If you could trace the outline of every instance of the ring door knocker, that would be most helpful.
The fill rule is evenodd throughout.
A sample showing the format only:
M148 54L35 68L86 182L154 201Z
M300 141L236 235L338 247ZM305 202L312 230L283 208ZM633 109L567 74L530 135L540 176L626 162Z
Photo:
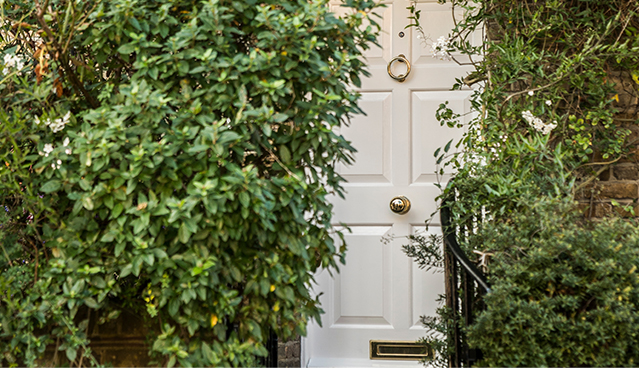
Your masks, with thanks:
M394 58L388 63L387 70L390 77L400 82L404 82L411 70L411 66L407 58L402 54L401 54ZM393 74L391 70L392 64L397 61L401 62L406 64L407 68L406 72L405 74L401 74L397 76Z

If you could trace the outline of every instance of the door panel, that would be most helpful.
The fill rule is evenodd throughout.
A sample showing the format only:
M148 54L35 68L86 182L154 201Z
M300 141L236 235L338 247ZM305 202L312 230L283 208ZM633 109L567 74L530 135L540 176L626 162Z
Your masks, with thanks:
M334 278L334 317L332 327L337 328L347 328L359 326L390 326L391 319L389 302L392 298L389 294L391 287L389 275L390 268L389 259L389 248L378 240L390 232L392 226L352 226L350 234L344 236L350 248L346 261L349 266L342 269L339 275Z
M367 116L359 115L353 118L350 126L341 130L342 135L355 146L359 147L355 155L355 164L348 166L341 164L339 171L350 183L390 183L391 152L390 139L390 133L392 129L391 110L391 91L386 92L363 92L361 97L360 106L363 110L368 112Z
M459 111L469 108L469 91L449 91L455 80L470 70L451 62L431 58L430 47L422 47L413 28L407 28L410 2L406 0L387 0L387 8L378 10L383 31L380 40L382 47L366 52L371 77L362 80L360 105L367 115L355 117L349 126L340 131L357 149L355 165L338 167L345 180L345 199L333 198L335 225L346 224L352 231L344 236L347 243L346 264L331 275L326 271L316 276L317 284L313 291L319 295L324 311L321 328L317 323L309 323L307 337L303 339L302 364L306 366L366 366L409 365L418 367L420 363L415 361L369 360L369 340L416 340L426 334L420 322L420 315L435 315L437 295L443 292L443 274L421 271L403 252L401 247L408 242L406 236L417 231L425 231L424 223L436 209L435 197L441 192L436 186L434 150L461 134L439 125L435 116L438 105L448 100L449 106ZM439 5L436 0L419 2L423 27L434 41L441 35L446 35L453 26L450 5ZM404 82L395 81L387 74L387 63L401 53L411 62L411 73ZM389 204L393 196L404 195L411 200L411 209L407 214L399 215L390 211ZM397 73L404 73L404 65L397 62L393 65ZM429 232L438 232L438 218ZM333 11L344 12L344 8L332 5Z

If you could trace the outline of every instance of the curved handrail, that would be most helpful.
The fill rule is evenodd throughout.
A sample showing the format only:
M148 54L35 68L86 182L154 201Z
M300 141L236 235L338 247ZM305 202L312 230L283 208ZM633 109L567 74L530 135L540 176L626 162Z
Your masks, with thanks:
M484 290L486 293L490 293L491 289L487 280L483 273L470 261L458 244L455 233L455 229L452 229L450 218L450 210L451 204L454 200L454 196L451 194L444 198L440 210L440 214L444 238L445 243L453 255L456 259Z

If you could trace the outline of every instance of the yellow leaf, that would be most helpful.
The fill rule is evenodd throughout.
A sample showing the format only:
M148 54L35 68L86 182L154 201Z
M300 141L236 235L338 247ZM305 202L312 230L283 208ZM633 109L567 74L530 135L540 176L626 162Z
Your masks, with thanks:
M271 285L270 288L270 292L274 292L276 288L275 285Z
M614 101L619 102L619 97L617 93L613 98L613 100L616 100Z
M210 321L211 325L211 327L215 327L213 326L217 325L218 321L218 317L216 315L212 314L211 317Z

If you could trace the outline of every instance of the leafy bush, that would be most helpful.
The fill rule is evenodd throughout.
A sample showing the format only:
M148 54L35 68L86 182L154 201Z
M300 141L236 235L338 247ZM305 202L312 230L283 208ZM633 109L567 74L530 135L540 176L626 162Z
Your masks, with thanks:
M0 310L0 363L36 365L48 345L64 352L72 364L92 359L86 332L89 320L78 317L80 309L91 308L102 322L116 317L123 308L148 314L149 327L158 334L151 347L161 365L254 365L254 356L266 354L264 344L269 327L283 338L305 331L306 320L319 317L319 302L308 293L313 274L319 267L335 267L345 248L342 242L335 243L327 194L340 192L341 177L333 170L338 162L350 162L353 148L334 130L358 112L357 94L347 89L348 84L358 85L365 68L359 56L375 38L376 24L361 28L373 6L373 1L346 1L353 11L341 19L330 13L325 1L146 1L126 0L104 1L3 1L2 32L3 72L0 90L0 200L6 211L1 215Z
M493 291L484 297L487 308L476 316L468 332L469 345L482 349L483 355L482 365L490 366L636 366L638 362L638 240L637 227L620 219L608 219L601 222L585 222L571 203L541 200L534 203L526 210L513 215L511 220L488 226L476 235L484 240L485 251L494 254L489 267Z
M435 151L438 162L457 171L452 185L443 190L442 198L453 195L457 198L451 210L461 245L471 260L481 260L476 252L488 254L487 274L493 291L481 300L487 309L476 316L467 331L469 348L481 348L484 358L477 364L495 366L638 366L638 218L590 220L580 216L574 193L597 179L601 171L593 170L594 165L605 169L620 160L637 161L637 137L631 136L631 128L637 127L638 67L638 1L535 1L531 2L451 0L452 5L466 14L447 37L440 38L433 46L434 56L449 58L455 52L466 56L455 61L475 66L474 72L458 80L453 89L474 88L471 103L474 115L467 126L462 140ZM423 265L436 266L440 260L432 253L442 245L434 241L424 241L406 249ZM442 308L439 320L425 319L427 327L446 336L452 328L450 315L460 312ZM461 115L442 103L436 115L442 125L462 128ZM451 340L435 342L441 355L438 362L444 365L453 344ZM471 37L481 29L486 31L483 43L471 44ZM421 31L419 12L413 7L412 25ZM616 77L634 83L632 89L623 89ZM631 208L625 208L626 215L634 216ZM427 340L440 338L432 332Z

